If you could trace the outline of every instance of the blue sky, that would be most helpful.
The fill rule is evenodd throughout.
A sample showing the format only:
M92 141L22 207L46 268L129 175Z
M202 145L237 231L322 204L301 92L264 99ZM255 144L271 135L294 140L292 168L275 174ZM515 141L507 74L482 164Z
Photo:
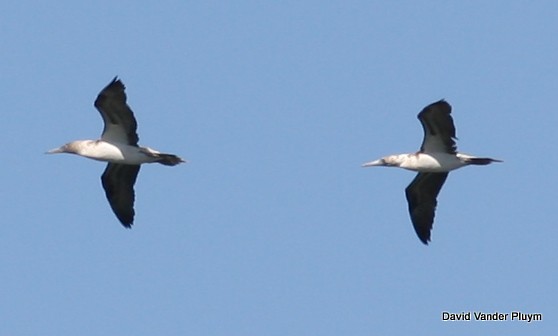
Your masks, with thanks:
M557 228L555 216L557 193L556 124L558 3L551 1L298 1L264 2L118 1L58 2L20 1L0 4L0 89L3 94L2 153L2 224L0 228L0 335L312 335L507 334L549 334L557 329L556 286ZM92 104L97 94L117 74L127 86L128 100L138 119L141 144L183 156L190 163L172 168L156 165L143 166L136 185L136 218L133 230L125 230L110 211L99 180L105 164L69 155L48 156L42 153L71 140L98 138L103 124ZM408 216L404 190L415 174L398 169L360 168L361 163L390 154L416 151L423 135L416 114L427 104L445 98L452 104L460 151L503 159L505 163L464 169L451 173L441 193L431 243L427 248L417 240ZM543 322L442 322L442 311L543 313Z

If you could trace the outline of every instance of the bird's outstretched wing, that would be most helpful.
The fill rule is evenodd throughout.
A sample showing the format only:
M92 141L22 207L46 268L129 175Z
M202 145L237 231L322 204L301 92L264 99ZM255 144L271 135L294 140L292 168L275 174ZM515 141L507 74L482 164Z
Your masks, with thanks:
M134 202L135 198L134 187L135 182L140 169L140 165L130 165L109 163L106 168L101 178L102 184L108 201L113 211L124 227L131 228L134 218Z
M99 94L94 104L102 116L104 123L104 127L101 139L113 143L121 143L133 146L137 146L139 139L137 132L137 123L133 113L126 101L125 87L121 81L115 77L112 82L107 85Z
M424 132L424 137L420 151L426 153L443 152L452 154L456 153L457 147L455 142L456 136L456 132L453 120L451 116L451 108L450 104L443 100L441 100L427 106L417 115L422 125Z
M449 173L419 173L405 190L408 203L409 213L416 233L421 241L426 245L430 241L431 231L435 214L435 210L437 205L437 197Z

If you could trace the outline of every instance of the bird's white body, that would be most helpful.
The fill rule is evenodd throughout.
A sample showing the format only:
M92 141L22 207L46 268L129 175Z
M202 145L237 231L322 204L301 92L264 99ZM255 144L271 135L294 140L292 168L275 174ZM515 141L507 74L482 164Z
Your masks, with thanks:
M77 140L65 145L61 149L57 149L50 151L51 153L64 152L71 153L99 161L122 164L137 165L148 163L156 162L158 159L156 155L161 153L147 147L130 146L130 145L119 143L113 143L102 140Z
M473 156L460 153L452 154L442 152L430 153L425 153L417 152L417 153L393 155L388 156L381 159L369 162L364 164L363 167L378 166L393 166L417 172L448 172L468 165L470 160Z

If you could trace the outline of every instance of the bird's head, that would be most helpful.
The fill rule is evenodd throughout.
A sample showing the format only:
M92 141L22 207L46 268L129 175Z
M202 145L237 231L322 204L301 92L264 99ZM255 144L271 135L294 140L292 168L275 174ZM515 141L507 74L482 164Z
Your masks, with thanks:
M399 157L399 155L391 155L389 156L383 157L377 160L369 162L363 164L362 167L366 167L383 166L390 167L394 166L398 167L400 165L401 161Z
M67 153L77 154L77 147L74 142L69 142L71 143L64 144L64 145L57 148L52 149L46 152L45 154Z

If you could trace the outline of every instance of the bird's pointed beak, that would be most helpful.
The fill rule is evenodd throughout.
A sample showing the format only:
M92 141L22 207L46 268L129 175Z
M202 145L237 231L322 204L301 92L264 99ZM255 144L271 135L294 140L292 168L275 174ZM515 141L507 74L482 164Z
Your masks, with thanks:
M385 166L385 161L383 159L379 159L374 161L368 162L363 164L362 167L368 167L381 166Z
M46 152L45 153L45 154L49 154L64 153L63 147L57 147L59 148L52 149Z

